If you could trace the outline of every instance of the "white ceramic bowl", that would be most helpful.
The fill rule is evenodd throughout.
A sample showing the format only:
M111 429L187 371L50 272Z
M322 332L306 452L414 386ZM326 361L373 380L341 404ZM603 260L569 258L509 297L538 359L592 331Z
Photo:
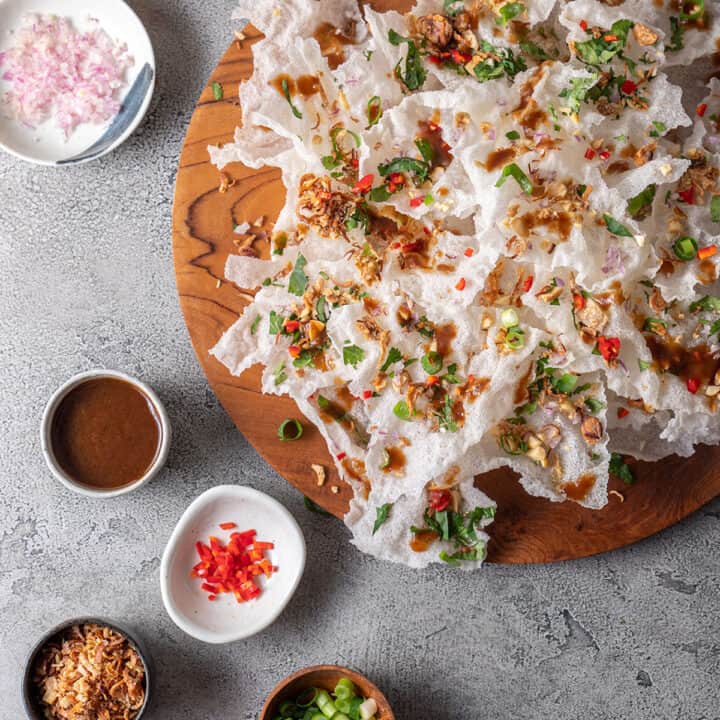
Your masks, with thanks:
M276 500L257 490L243 486L225 485L208 490L193 501L180 519L169 540L162 558L160 573L162 598L170 618L186 633L204 642L218 644L232 642L254 635L267 627L278 618L292 597L303 574L306 557L305 541L300 527L287 509ZM201 587L201 580L190 576L192 567L199 561L195 547L197 541L208 542L209 535L213 535L226 542L231 533L218 528L221 522L235 522L239 531L256 529L258 541L274 542L275 548L266 555L280 569L268 579L263 578L259 581L264 592L258 599L239 604L231 593L221 594L212 603Z
M45 408L41 423L41 448L48 467L54 476L69 489L86 496L98 498L107 498L126 494L140 487L157 475L166 462L171 442L171 428L168 416L160 399L148 385L122 372L109 370L94 370L74 375L52 395ZM134 483L118 488L105 490L87 486L77 482L64 471L57 461L53 452L51 434L53 419L59 404L69 391L87 380L103 377L118 378L134 386L148 398L155 408L160 424L160 446L154 462L145 475Z
M19 27L26 13L53 14L72 19L76 27L85 29L88 17L95 18L114 40L126 43L135 62L127 74L127 83L122 100L123 107L115 119L103 125L84 124L78 127L67 142L61 131L48 122L36 128L26 127L15 119L7 117L0 102L0 147L23 160L42 165L59 165L78 164L103 156L124 142L143 120L151 101L154 89L156 67L152 44L142 23L130 7L122 0L0 0L0 51L7 49L13 45L11 31ZM10 86L2 80L0 71L0 97Z

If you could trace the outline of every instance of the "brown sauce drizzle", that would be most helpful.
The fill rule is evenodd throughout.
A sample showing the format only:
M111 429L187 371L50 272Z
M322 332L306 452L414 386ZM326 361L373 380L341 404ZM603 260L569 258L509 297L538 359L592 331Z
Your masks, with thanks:
M437 533L431 530L423 530L414 534L410 542L410 548L415 552L426 552L430 547L439 537Z
M454 158L450 150L449 144L444 141L442 135L442 130L436 122L418 121L419 132L415 139L421 139L427 141L431 148L433 154L432 165L435 167L441 167L445 168L449 166Z
M568 483L563 485L562 488L568 498L577 502L584 500L596 482L595 476L591 474L587 474L580 477L573 483Z
M528 385L533 372L533 364L530 362L526 371L519 380L515 388L514 397L514 403L517 405L524 402L528 397Z
M526 239L536 227L543 227L564 242L568 239L572 230L573 223L571 215L565 211L554 212L548 217L541 216L540 211L536 210L524 214L513 221L512 228L517 234Z
M720 368L720 359L713 356L707 344L702 344L688 349L676 341L663 339L655 335L646 335L645 340L652 355L656 368L662 372L668 372L686 381L692 378L700 381L705 384L713 384L715 375Z
M320 92L321 85L318 77L313 75L304 75L295 79L286 74L280 74L269 83L282 95L286 95L283 88L283 80L286 81L289 95L294 98L298 94L305 98L310 97Z
M660 273L666 276L669 276L673 274L675 270L675 264L671 261L665 258L661 263L659 270L659 274Z
M704 285L709 285L715 282L718 277L718 273L716 265L710 259L705 259L699 263L698 280Z
M100 377L87 380L72 388L61 401L53 417L51 428L51 444L55 459L68 476L86 486L103 489L120 488L135 482L144 476L155 461L161 442L161 425L154 406L146 395L133 385L121 379L110 377Z
M320 46L321 54L327 59L330 69L334 70L345 61L346 57L345 52L345 46L356 44L355 24L351 23L345 30L340 30L328 22L323 22L318 27L313 34L313 36Z
M387 453L387 462L382 469L384 473L402 475L407 463L407 459L402 449L402 448L395 446L385 448L385 452Z
M436 351L444 358L452 352L452 342L455 338L457 334L457 330L455 324L451 322L446 324L435 327L434 339L436 344Z
M508 147L506 148L499 148L491 152L487 157L484 164L485 169L490 172L505 166L516 157L516 150L512 147Z
M617 161L619 162L614 162L607 167L606 172L608 174L618 174L626 172L630 169L630 165L626 162L622 161Z

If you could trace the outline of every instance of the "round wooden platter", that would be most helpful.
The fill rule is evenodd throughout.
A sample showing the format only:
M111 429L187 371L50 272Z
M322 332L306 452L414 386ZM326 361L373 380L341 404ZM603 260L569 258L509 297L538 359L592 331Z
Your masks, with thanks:
M253 368L237 379L208 352L240 314L253 295L223 280L227 255L238 251L233 242L233 223L254 222L263 217L263 228L269 231L284 202L284 189L276 169L250 170L237 164L224 170L232 186L221 192L221 174L210 164L207 146L229 142L241 120L237 85L252 74L251 45L261 36L249 26L246 41L233 43L216 68L200 98L188 130L179 163L173 215L174 264L181 306L195 351L213 390L237 426L262 456L297 489L337 517L343 517L353 492L338 476L320 433L307 421L302 440L288 445L277 439L277 427L286 417L302 417L293 400L260 394L260 368ZM511 471L500 470L477 478L477 485L498 503L498 512L491 529L488 558L491 562L521 563L549 562L582 557L618 548L647 537L675 523L720 494L720 448L703 447L691 459L669 458L656 464L630 462L638 481L630 487L613 478L610 487L621 495L611 494L607 506L599 511L589 511L572 502L554 503L525 494ZM324 466L329 477L320 488L311 467L314 462ZM213 82L222 84L224 100L214 100ZM375 6L397 7L399 3L375 2Z

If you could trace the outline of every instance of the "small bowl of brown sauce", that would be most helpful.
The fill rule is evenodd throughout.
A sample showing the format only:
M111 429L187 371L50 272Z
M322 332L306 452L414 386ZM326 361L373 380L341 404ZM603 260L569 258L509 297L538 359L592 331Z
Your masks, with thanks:
M67 487L86 496L111 497L127 493L150 481L165 464L170 444L170 424L162 403L150 387L138 380L118 371L96 370L74 376L54 393L47 405L42 419L41 438L42 450L51 472Z

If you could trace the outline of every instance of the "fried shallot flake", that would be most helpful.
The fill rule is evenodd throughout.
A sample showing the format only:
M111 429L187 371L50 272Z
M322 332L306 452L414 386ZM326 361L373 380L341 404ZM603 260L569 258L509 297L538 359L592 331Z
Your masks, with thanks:
M145 703L145 669L141 658L125 637L108 627L95 624L75 625L50 641L41 651L34 667L33 676L40 707L46 720L134 720Z

